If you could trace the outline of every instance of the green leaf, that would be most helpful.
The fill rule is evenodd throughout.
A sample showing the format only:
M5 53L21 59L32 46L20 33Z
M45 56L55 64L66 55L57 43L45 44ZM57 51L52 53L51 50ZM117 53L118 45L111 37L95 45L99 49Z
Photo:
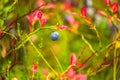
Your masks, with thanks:
M0 19L0 29L4 30L6 27L4 24L4 20Z
M14 2L10 5L4 8L5 13L6 12L10 12L13 8L13 7L18 1L19 0L14 0Z
M9 0L4 0L4 3L8 3Z
M17 32L20 37L21 35L20 24L21 23L17 23Z
M0 27L3 26L4 22L4 20L0 19Z
M10 12L12 9L12 7L10 6L8 6L4 8L4 12Z

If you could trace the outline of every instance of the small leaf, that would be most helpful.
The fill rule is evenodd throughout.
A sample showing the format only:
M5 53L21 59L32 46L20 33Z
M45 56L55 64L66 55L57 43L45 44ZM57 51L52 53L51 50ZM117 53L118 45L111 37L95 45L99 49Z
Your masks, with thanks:
M87 76L84 74L78 74L77 76L76 74L76 79L74 80L87 80Z
M56 25L57 29L60 30L64 30L69 26L63 25Z
M2 27L4 23L4 22L1 18L0 20L0 27Z
M73 52L70 57L70 64L72 65L76 64L76 56Z
M21 35L20 24L21 23L17 23L17 30L19 37Z
M42 70L45 75L48 76L49 74L50 73L46 70L44 69Z
M41 21L41 25L44 26L46 24L47 20L46 19L42 19Z
M64 6L66 10L70 10L71 8L72 7L70 2L68 1L67 0L64 4Z
M74 78L75 74L75 72L71 67L66 74L66 76L70 79Z
M32 67L31 71L35 74L37 71L38 67L36 63L32 62Z

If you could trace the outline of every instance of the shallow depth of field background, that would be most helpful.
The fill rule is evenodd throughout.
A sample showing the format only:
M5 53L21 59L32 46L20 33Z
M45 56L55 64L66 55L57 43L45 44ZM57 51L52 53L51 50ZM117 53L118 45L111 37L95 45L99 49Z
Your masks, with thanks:
M64 72L68 67L70 64L70 57L71 53L75 53L77 57L77 61L81 63L85 61L93 52L85 41L86 40L89 42L93 49L97 52L98 56L95 55L85 64L87 67L81 70L75 70L83 74L89 73L87 76L87 80L113 80L113 72L114 50L115 48L110 49L111 46L107 48L105 47L108 45L112 43L116 37L117 33L118 34L115 27L120 28L120 26L119 22L115 22L116 25L114 25L110 24L108 20L105 16L98 14L94 13L98 10L106 11L107 8L105 4L104 0L92 0L92 4L91 7L88 7L87 11L87 17L90 17L92 20L92 24L94 24L100 37L100 41L98 38L95 31L91 29L90 30L90 25L85 22L84 18L81 18L81 7L85 4L85 0L71 0L73 5L72 4L72 9L67 11L64 4L65 0L43 0L47 3L52 4L53 8L44 8L41 10L43 14L47 17L47 21L45 25L41 26L38 21L32 26L33 30L33 32L39 28L39 26L43 28L31 35L28 34L32 33L29 29L30 24L26 17L26 16L17 21L17 23L13 24L14 28L9 31L9 33L15 35L17 38L16 42L14 43L14 40L11 35L5 35L0 41L0 80L32 80L31 77L31 70L33 63L32 65L33 61L37 66L37 71L35 75L34 76L35 80L45 80L46 78L45 74L43 73L43 69L44 69L49 72L51 79L49 80L58 80L60 79L56 77L54 73L44 61L39 54L31 44L30 41L32 41L39 51L44 57L46 60L56 72L60 73ZM21 16L36 8L38 5L36 4L37 0L4 0L0 0L0 29L4 30L7 24ZM55 41L51 40L50 36L53 31L57 31L59 34L59 39ZM118 63L116 73L116 80L120 80L120 61L118 57ZM68 14L72 14L72 17L75 19L76 23L72 24L68 22L67 21L66 19ZM60 25L65 25L69 27L70 29L61 30L57 29L53 29L51 28L55 28L57 24ZM98 69L103 62L106 54L108 52L107 60L111 59L104 65L103 64L104 70L103 68L99 71L97 72ZM60 63L63 69L63 71L62 71L55 58L55 56L56 56ZM12 43L15 44L15 47L18 47L14 54L13 50ZM111 0L111 2L113 2L117 1L120 6L120 0ZM120 53L119 46L117 49L117 54L119 55ZM118 13L118 18L120 18L120 7ZM10 9L8 8L16 1L17 1ZM85 40L82 38L80 34L84 35ZM90 73L88 72L92 69L94 69L94 71ZM5 52L3 52L3 47L5 50ZM14 65L13 64L15 60L15 65ZM3 20L5 22L2 24ZM44 28L44 27L48 27L49 28ZM26 38L30 37L30 39ZM100 42L101 40L101 44L100 46ZM13 66L12 68L11 65L13 65Z

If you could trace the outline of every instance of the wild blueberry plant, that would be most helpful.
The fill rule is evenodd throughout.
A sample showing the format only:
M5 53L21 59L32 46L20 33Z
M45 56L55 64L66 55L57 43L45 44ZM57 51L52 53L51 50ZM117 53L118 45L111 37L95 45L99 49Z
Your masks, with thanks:
M91 10L95 10L92 17L88 13L88 7L92 7L92 1L85 0L85 2L77 0L67 0L59 2L55 2L51 0L36 0L36 2L34 5L34 1L28 1L28 5L26 5L26 1L22 0L12 0L11 2L8 0L2 0L0 3L0 44L1 48L0 49L0 79L4 80L41 80L39 79L46 80L86 80L93 79L97 80L100 76L102 71L107 70L107 68L112 70L112 72L110 70L110 76L107 77L103 76L100 80L104 79L108 80L112 78L116 80L120 79L119 77L120 71L119 72L120 67L119 60L120 55L119 51L120 45L120 30L119 25L120 20L119 9L119 3L114 1L108 0L103 1L105 5L105 9L100 10L100 9L95 8ZM101 18L105 20L98 21L100 25L95 24L96 18ZM89 4L90 1L90 6L85 5ZM97 14L97 17L93 16ZM96 74L97 78L94 77ZM22 2L23 4L25 6L22 6ZM29 9L30 5L32 7ZM68 60L70 56L70 61ZM111 73L113 76L111 78ZM49 40L52 39L53 41Z

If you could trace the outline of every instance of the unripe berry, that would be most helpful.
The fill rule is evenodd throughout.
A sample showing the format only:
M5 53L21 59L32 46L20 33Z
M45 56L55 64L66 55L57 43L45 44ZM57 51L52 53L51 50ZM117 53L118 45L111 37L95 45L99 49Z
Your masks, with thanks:
M59 36L59 33L57 32L52 32L50 38L54 41L58 40Z

